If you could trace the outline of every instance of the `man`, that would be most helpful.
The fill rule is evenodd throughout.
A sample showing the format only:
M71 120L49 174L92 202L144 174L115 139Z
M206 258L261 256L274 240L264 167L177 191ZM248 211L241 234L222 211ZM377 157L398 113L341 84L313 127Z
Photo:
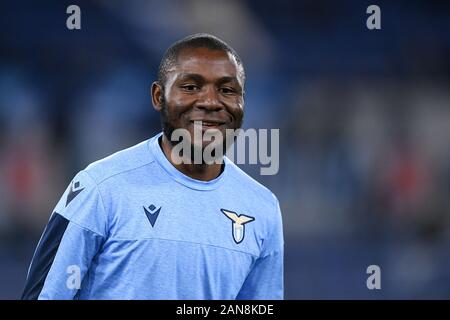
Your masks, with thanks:
M177 144L171 137L177 129L185 129L192 137L199 124L201 133L211 130L225 134L225 129L238 129L242 122L244 101L243 97L245 76L242 62L233 49L216 37L205 34L197 34L186 38L172 45L161 60L157 81L152 84L152 101L155 109L161 113L163 132L148 140L96 162L77 174L58 203L39 242L28 273L23 299L283 299L283 239L281 215L277 199L270 191L252 179L225 157L216 163L176 161L173 149ZM210 143L202 141L199 146L192 138L192 150L205 149Z

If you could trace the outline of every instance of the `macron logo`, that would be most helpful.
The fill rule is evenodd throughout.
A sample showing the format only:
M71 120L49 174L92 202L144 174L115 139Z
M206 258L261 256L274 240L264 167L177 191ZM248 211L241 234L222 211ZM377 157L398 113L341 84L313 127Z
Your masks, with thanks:
M161 207L157 209L156 208L152 203L148 208L148 210L145 206L143 207L146 215L152 227L154 227L154 225L158 217Z
M84 188L79 188L80 186L80 182L78 181L73 183L72 184L72 185L67 196L66 203L66 207L78 194L84 190Z

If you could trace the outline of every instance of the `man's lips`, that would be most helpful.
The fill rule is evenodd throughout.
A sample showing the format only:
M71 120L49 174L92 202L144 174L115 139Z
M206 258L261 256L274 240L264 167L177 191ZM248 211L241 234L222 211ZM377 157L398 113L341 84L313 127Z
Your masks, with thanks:
M203 120L198 119L196 120L191 120L190 122L195 125L196 124L200 125L203 127L210 127L212 128L219 127L225 124L226 122L221 120L209 119L201 119Z

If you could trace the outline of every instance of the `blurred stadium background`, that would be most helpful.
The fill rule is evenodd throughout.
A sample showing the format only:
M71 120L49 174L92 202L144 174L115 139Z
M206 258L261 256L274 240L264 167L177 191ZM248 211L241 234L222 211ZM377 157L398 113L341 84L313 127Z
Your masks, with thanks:
M0 299L15 299L20 297L29 263L40 235L54 206L75 173L93 161L150 137L159 130L159 116L151 107L149 89L164 49L177 39L194 32L208 32L223 38L239 52L247 68L245 128L280 128L280 172L274 176L259 176L259 166L244 166L245 170L274 191L281 203L284 220L286 246L285 261L286 299L386 299L450 298L450 2L446 1L219 1L197 0L161 1L10 1L0 3ZM80 5L82 14L82 30L73 32L66 29L66 7L71 4ZM366 9L371 3L381 6L382 30L370 31L366 28ZM366 269L371 263L381 266L381 290L368 290Z

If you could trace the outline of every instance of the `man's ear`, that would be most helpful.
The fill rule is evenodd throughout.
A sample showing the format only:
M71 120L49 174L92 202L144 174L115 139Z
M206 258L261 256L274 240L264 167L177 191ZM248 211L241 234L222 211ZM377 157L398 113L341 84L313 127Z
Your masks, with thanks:
M152 103L155 110L159 112L161 111L163 105L164 99L164 92L163 88L159 82L156 81L152 83L151 90Z

